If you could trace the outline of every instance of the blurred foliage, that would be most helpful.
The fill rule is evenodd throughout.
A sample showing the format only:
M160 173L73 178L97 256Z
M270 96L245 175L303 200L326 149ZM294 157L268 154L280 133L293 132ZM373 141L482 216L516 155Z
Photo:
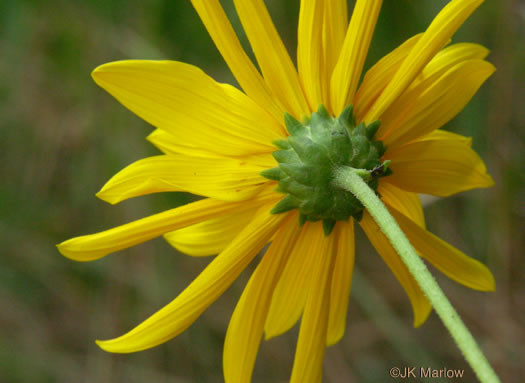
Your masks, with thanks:
M0 2L0 170L0 248L3 255L0 270L0 382L222 382L222 346L227 323L249 273L244 272L239 281L186 332L161 347L130 355L112 355L99 350L93 341L121 335L175 297L209 261L180 255L159 239L92 263L78 264L59 256L54 245L71 237L115 226L189 201L193 197L178 193L141 197L112 207L96 199L93 194L117 171L129 163L157 152L143 139L152 129L93 84L88 73L96 66L109 61L132 58L181 60L201 67L220 82L235 82L189 2L179 0L4 0ZM525 381L524 332L525 318L524 215L525 112L523 107L525 71L524 29L525 5L521 1L506 0L486 2L455 36L454 41L474 41L492 49L490 59L499 69L462 113L446 127L474 138L474 147L486 161L497 186L431 202L425 210L430 230L490 266L497 280L497 293L487 294L471 291L437 276L504 382ZM466 370L466 381L475 381L472 373L435 315L419 329L411 329L411 308L402 290L363 236L358 232L357 273L351 299L347 334L341 343L328 349L325 364L325 382L388 382L388 370L394 366L417 366ZM367 66L416 32L421 32L446 1L386 0L383 7ZM287 381L295 347L296 331L262 344L253 380L259 382ZM290 51L295 54L298 1L267 0L270 11ZM247 43L230 0L223 3L246 48Z

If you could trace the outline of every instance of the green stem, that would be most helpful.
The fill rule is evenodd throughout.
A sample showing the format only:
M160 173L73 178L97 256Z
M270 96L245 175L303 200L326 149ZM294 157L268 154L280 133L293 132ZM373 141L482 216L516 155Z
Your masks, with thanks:
M356 169L349 167L342 167L335 172L334 184L352 193L364 205L395 249L445 325L459 348L481 382L486 383L500 383L499 379L485 357L474 339L455 310L450 303L422 260L418 255L394 219L372 189L362 179L362 169Z

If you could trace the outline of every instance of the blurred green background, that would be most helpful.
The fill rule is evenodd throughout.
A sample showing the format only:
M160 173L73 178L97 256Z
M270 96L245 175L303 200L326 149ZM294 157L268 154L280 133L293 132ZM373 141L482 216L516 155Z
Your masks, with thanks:
M235 82L188 0L4 0L0 2L0 248L0 382L222 382L222 346L228 320L250 272L246 272L187 332L158 348L130 355L111 355L100 350L93 341L121 335L174 298L210 261L178 254L161 238L91 263L76 263L61 257L54 245L71 237L103 230L189 201L193 197L176 193L140 197L112 207L93 196L114 173L133 161L158 152L143 139L152 128L117 103L91 81L90 71L104 62L129 58L181 60L201 67L220 82ZM516 0L487 1L454 37L454 42L475 41L492 49L490 59L499 69L468 106L446 129L474 137L473 145L486 162L497 186L429 203L425 210L429 229L472 256L488 264L497 279L497 292L486 294L472 291L436 276L504 382L525 382L525 234L524 229L525 99L525 3ZM421 328L413 329L410 304L392 275L358 229L357 270L351 298L346 336L339 344L328 349L325 362L324 382L387 382L389 368L399 366L465 369L465 383L476 379L435 314ZM367 66L412 35L422 31L446 1L385 0ZM261 345L254 376L254 382L287 382L291 368L297 334L296 330ZM291 54L295 55L298 0L266 1ZM223 2L238 33L243 33L230 1Z

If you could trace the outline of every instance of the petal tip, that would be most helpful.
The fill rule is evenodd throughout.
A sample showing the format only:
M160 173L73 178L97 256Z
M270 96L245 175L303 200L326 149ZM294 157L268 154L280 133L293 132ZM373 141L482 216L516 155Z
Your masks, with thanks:
M341 328L341 330L334 333L330 333L330 331L327 335L326 345L327 347L332 346L338 343L342 338L344 336L345 330L344 328Z
M108 203L112 205L116 205L117 203L121 201L122 200L118 198L114 195L109 194L111 193L107 193L106 187L104 186L100 191L95 194L96 197L103 201Z
M60 253L60 254L69 259L77 261L81 261L82 260L78 258L72 250L71 252L71 245L70 247L71 241L75 240L74 239L70 239L65 241L64 241L59 244L56 245L57 249Z
M415 306L414 309L414 319L413 324L414 328L418 328L419 327L424 323L425 323L429 316L432 310L432 306L429 303L425 310L420 312L416 311Z
M485 187L491 187L495 186L495 182L491 175L487 173L486 176L486 182Z
M124 66L128 66L133 65L135 61L142 61L140 60L119 60L121 61L116 61L102 64L98 66L91 72L91 76L94 81L100 86L104 79L104 75L108 75L108 74L113 72L117 72Z
M82 236L69 239L61 243L56 245L59 252L65 257L72 260L80 262L86 262L98 259L103 257L108 254L102 251L94 250L85 247L85 240L87 236Z
M123 351L120 350L118 351L113 347L111 345L113 342L113 340L95 340L95 344L96 343L98 347L107 352L117 353L118 352L122 353Z
M150 347L142 347L132 344L127 343L122 339L124 336L120 337L106 340L95 340L95 342L98 346L98 347L107 352L124 354L125 353L131 353L144 350Z
M281 334L276 331L271 329L266 329L265 327L264 334L264 340L267 341L268 341L280 335Z
M100 85L101 78L101 74L105 72L106 72L107 66L110 64L106 63L96 67L91 73L91 76L94 81L99 85Z
M65 242L62 242L58 244L56 244L57 249L63 256L67 257L67 256L64 249L64 244L68 241L63 241Z
M483 266L481 275L476 286L472 286L472 288L478 290L478 291L489 292L494 292L496 289L496 284L495 279L491 271L484 265L481 266Z
M61 255L71 260L81 262L85 262L93 260L91 259L93 258L87 259L86 259L80 254L76 251L75 250L74 242L75 238L68 240L56 245L57 248Z

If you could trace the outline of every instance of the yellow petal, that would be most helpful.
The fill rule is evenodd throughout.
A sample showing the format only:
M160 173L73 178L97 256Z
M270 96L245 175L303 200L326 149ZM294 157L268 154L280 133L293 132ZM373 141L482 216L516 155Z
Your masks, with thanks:
M273 294L271 305L265 325L265 335L266 339L270 339L287 331L297 322L303 310L308 293L308 288L312 275L315 261L323 251L321 245L324 240L324 235L321 223L312 223L306 222L303 227L299 238L293 250L289 256L287 263Z
M244 211L237 213L223 216L206 221L165 234L164 237L168 242L178 250L183 253L194 256L206 256L218 254L232 241L253 218L254 211Z
M193 157L214 158L219 160L226 158L228 161L234 158L240 159L251 165L266 168L271 168L276 166L276 162L271 153L264 153L249 155L245 155L238 157L223 155L208 151L201 147L193 146L181 142L173 135L161 129L155 129L152 133L147 136L147 140L149 141L165 154L182 154Z
M104 341L97 341L98 345L106 351L118 353L126 353L139 351L150 348L167 341L178 335L191 325L202 313L209 306L225 291L244 269L271 237L285 216L270 214L269 210L273 207L269 205L260 208L253 220L225 250L213 260L189 286L170 303L129 332L117 338Z
M272 92L279 100L287 112L300 119L311 113L303 93L296 70L267 10L263 0L234 0L236 9L265 80Z
M323 236L320 240L320 247L322 251L317 253L313 268L312 276L308 284L308 294L301 322L290 383L320 382L322 377L322 368L326 344L329 318L331 286L331 277L334 269L335 257L334 241L335 236Z
M439 51L436 55L423 69L421 74L411 86L412 86L419 81L434 75L439 75L445 72L452 67L464 61L475 59L485 59L489 53L488 49L478 44L472 43L455 43Z
M335 115L339 114L345 106L352 102L354 97L368 51L377 20L382 4L382 0L357 0L352 15L351 19L339 58L332 74L330 86L331 104Z
M298 29L297 60L299 76L309 103L311 110L316 110L318 105L322 103L324 93L322 89L326 79L320 79L322 60L322 55L323 11L324 0L302 0L300 6Z
M351 218L349 222L338 222L334 229L334 234L337 238L336 247L336 256L332 279L330 299L329 318L326 345L332 345L336 343L343 337L346 326L346 320L351 287L352 277L354 267L355 247L353 221Z
M393 147L415 139L443 126L460 112L472 98L483 83L495 70L494 65L482 60L474 59L459 63L441 75L432 75L422 80L416 85L410 88L393 103L391 107L382 117L381 126L377 133L378 138L384 141L385 145Z
M399 256L393 248L390 243L369 213L365 210L363 218L360 222L361 226L374 247L383 259L403 287L409 298L412 304L414 316L414 326L417 327L425 321L431 310L431 305L408 270Z
M340 53L348 26L348 17L347 0L332 0L328 1L324 1L323 35L322 42L322 58L321 71L319 74L322 90L323 104L328 108L329 112L333 112L332 107L330 102L329 87L331 77Z
M266 110L278 121L282 121L282 117L285 110L278 104L268 88L262 77L242 47L231 25L220 4L219 0L191 0L196 10L214 42L230 69L232 73L246 94L259 104L262 108Z
M378 192L381 197L381 200L387 204L394 207L399 211L408 217L422 227L425 228L425 220L421 203L419 196L415 193L408 192L400 189L391 184L379 181Z
M207 151L206 149L180 141L176 136L164 130L157 128L145 138L165 154L185 154L200 157L224 158L225 157L213 152Z
M142 118L153 125L169 132L185 143L224 155L237 156L273 151L272 141L284 137L283 127L248 97L232 86L217 83L198 68L187 64L173 61L149 61L131 60L105 64L95 69L92 75L96 82L116 98L125 106Z
M174 230L185 227L226 214L231 214L258 208L262 204L269 201L276 201L274 192L265 192L253 199L240 203L219 201L210 199L205 199L128 223L99 233L77 237L63 242L57 246L59 251L65 256L76 261L89 261L101 258L111 253L122 250L157 237Z
M448 3L434 19L405 60L385 90L364 117L364 121L371 122L380 119L382 114L403 91L407 88L434 56L445 44L470 15L484 0L453 0Z
M393 171L393 175L384 178L384 182L392 184L404 190L419 193L430 194L438 196L446 196L474 188L489 187L493 185L493 180L488 174L483 162L464 140L448 139L429 139L421 141L414 141L405 145L397 147L386 153L385 157L392 160L391 167Z
M229 324L224 344L224 352L223 359L225 383L250 382L257 352L263 332L264 325L269 308L273 291L283 269L289 254L293 248L300 232L296 213L292 213L283 223L275 238L250 279L236 307Z
M455 133L438 129L430 133L421 137L418 137L415 141L449 140L454 140L459 141L466 145L470 147L472 146L472 137L468 137Z
M97 195L101 199L114 204L129 198L152 193L168 191L182 191L226 201L241 201L252 197L261 190L268 181L259 174L265 168L249 164L245 161L241 160L223 158L219 159L214 158L192 157L184 155L160 155L139 160L120 171L108 181Z
M421 37L421 33L412 37L381 59L367 71L355 97L354 104L354 112L358 121L361 121L363 117L371 106L388 84L412 49Z
M403 214L390 207L390 211L398 223L410 242L420 255L447 276L455 281L475 290L488 291L495 291L495 286L494 277L487 267L478 261L467 256L463 253L449 244L417 225Z

